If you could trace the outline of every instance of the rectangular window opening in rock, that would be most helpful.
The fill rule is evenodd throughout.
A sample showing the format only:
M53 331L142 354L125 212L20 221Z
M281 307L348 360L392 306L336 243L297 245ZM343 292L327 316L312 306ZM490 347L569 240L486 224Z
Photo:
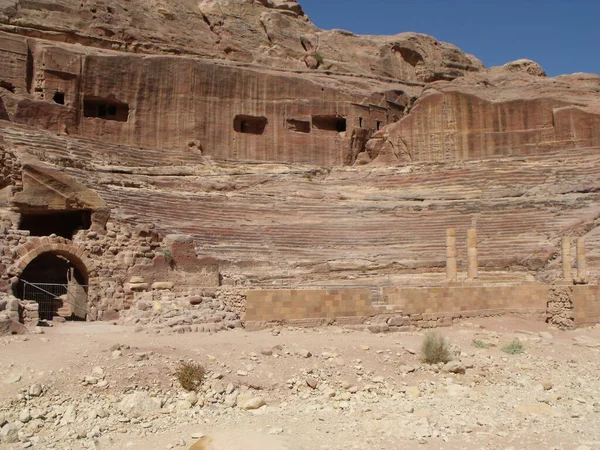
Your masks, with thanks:
M362 117L359 117L359 128L363 128L363 124L364 120Z
M334 115L313 115L312 120L313 128L319 130L330 131L345 132L347 127L346 118L340 116Z
M116 102L111 100L95 98L86 98L84 101L84 117L99 118L106 120L110 120L124 122L128 122L129 112L129 105L124 103Z
M89 229L91 225L91 211L87 210L79 210L77 211L65 211L32 213L22 213L20 218L19 229L29 231L31 236L48 236L55 234L64 238L71 239L77 231Z
M376 129L379 130L381 129L382 125L382 121L378 120L377 119L376 125Z
M297 132L306 133L310 133L311 129L310 121L305 120L293 119L287 119L286 122L287 129Z
M11 92L11 93L15 93L15 89L14 85L10 82L4 80L0 80L0 88L5 89Z
M234 119L234 130L239 133L252 134L260 135L264 133L268 120L266 117L259 116L241 115L236 115Z

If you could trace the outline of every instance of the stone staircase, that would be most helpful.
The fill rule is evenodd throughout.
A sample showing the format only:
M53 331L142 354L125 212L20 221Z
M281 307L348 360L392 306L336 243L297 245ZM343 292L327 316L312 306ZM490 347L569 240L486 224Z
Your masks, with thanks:
M89 140L67 138L14 127L0 130L6 141L28 153L43 153L48 160L66 158L84 161L81 166L67 164L66 172L98 192L112 210L111 216L133 222L153 223L165 233L185 233L194 236L199 253L226 261L222 270L245 275L250 279L287 279L305 282L318 279L339 278L338 272L358 276L391 273L420 275L445 270L445 229L456 227L459 271L466 260L466 229L477 227L480 276L485 282L515 283L510 273L543 271L549 261L557 255L560 236L589 234L589 255L600 253L600 232L596 232L600 210L600 148L575 149L538 156L462 162L447 165L430 163L401 167L375 168L335 168L312 178L303 175L311 168L299 166L286 170L276 165L214 165L209 176L150 175L149 168L165 170L174 165L194 167L198 165L197 156L185 152L105 145ZM227 183L227 191L207 187L207 181ZM128 171L110 171L110 162ZM590 269L594 269L600 261L590 259ZM107 171L97 172L94 167L103 166ZM234 168L241 175L230 175Z

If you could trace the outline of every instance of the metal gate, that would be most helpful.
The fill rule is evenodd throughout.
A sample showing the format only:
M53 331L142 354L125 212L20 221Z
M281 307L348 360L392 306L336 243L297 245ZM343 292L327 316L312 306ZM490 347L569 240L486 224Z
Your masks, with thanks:
M23 284L23 300L30 301L35 301L38 305L38 309L39 319L52 320L53 317L60 316L68 319L81 320L85 320L87 313L87 285L70 284L30 283L22 279Z

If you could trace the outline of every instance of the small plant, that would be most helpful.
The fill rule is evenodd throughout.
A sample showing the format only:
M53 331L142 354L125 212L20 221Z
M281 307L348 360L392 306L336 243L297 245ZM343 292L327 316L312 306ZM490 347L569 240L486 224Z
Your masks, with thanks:
M426 336L421 348L422 359L425 363L432 364L436 364L441 362L446 363L452 359L447 341L437 332L429 332Z
M206 373L204 367L200 364L188 362L183 362L178 367L176 371L176 377L183 389L190 391L197 391L200 387L204 379Z
M489 344L477 339L474 339L472 342L473 346L477 348L485 349L489 348Z
M519 339L515 338L510 344L508 344L502 348L502 351L508 354L520 354L524 352L525 350L523 345Z
M314 55L315 60L320 64L322 64L324 63L324 59L322 55L320 53L316 52Z
M165 260L170 267L173 267L174 265L174 258L172 253L171 250L167 249L166 249L164 250L163 251L163 255Z

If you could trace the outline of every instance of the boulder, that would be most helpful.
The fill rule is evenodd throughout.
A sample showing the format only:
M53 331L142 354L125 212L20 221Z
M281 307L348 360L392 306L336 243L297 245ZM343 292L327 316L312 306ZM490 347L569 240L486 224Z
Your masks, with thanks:
M5 311L0 314L0 336L5 335L26 334L28 331L26 327L22 324L12 319Z
M520 59L515 61L509 62L502 67L511 72L520 72L539 77L547 77L546 73L542 67L537 63L531 60L527 59Z
M250 392L241 394L237 397L237 406L242 409L249 410L254 410L260 408L266 404L265 400L259 396L255 396Z
M4 444L8 444L17 443L19 440L18 434L20 426L16 423L9 423L5 425L0 429L0 443Z
M38 383L34 383L36 384L31 385L28 392L31 397L37 397L41 396L43 392L43 388L41 384Z
M119 411L128 417L135 418L143 417L157 413L161 408L161 403L158 399L150 397L146 392L141 391L137 391L124 397L119 406Z
M463 374L467 371L464 365L458 361L456 360L452 360L454 361L450 361L444 365L443 370L450 373Z

